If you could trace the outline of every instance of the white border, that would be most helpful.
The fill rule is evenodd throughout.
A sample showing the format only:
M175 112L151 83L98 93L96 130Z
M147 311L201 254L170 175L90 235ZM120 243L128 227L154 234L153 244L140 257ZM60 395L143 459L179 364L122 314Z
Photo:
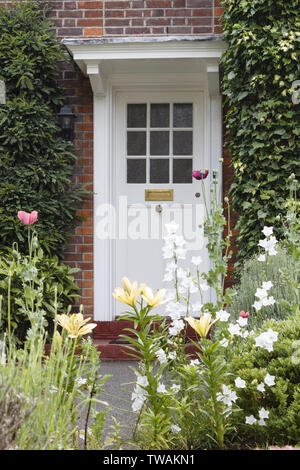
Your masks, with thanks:
M94 321L110 321L114 319L112 293L115 287L113 283L113 273L114 259L112 242L97 240L97 208L100 204L113 203L113 180L114 130L115 94L121 91L147 90L204 91L205 123L205 146L204 151L209 161L208 168L219 168L220 182L222 182L222 166L219 161L222 154L222 106L218 83L219 78L218 65L220 58L226 47L225 41L199 37L181 38L157 38L144 40L144 38L128 39L118 41L98 39L91 40L63 39L64 43L83 72L89 76L94 95L94 255ZM118 74L105 76L105 64L112 62L125 64L128 59L137 61L139 72ZM161 73L156 64L156 59L178 59L178 74ZM181 59L201 60L203 73L182 73ZM143 63L146 58L153 66L153 73L143 73Z

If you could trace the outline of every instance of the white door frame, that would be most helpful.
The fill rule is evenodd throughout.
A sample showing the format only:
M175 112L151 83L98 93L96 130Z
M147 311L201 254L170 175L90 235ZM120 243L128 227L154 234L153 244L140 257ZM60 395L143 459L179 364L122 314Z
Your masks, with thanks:
M74 59L85 75L89 76L94 95L94 321L110 321L114 319L113 300L112 293L115 287L113 283L113 240L99 240L97 228L104 205L113 204L113 172L115 96L118 91L146 90L200 91L204 92L205 126L205 134L204 152L207 158L207 168L219 170L220 184L222 180L222 167L220 160L222 153L222 103L219 88L219 60L227 45L220 36L195 36L179 37L167 36L148 38L98 38L94 39L82 38L67 38L62 41L68 48Z
M159 90L186 91L202 91L204 95L205 122L204 139L204 153L206 157L205 169L218 169L221 179L221 167L219 159L222 155L222 124L221 97L217 95L210 96L204 77L197 74L179 74L174 77L171 84L169 74L165 76L157 73L152 77L142 74L111 77L107 85L107 91L105 96L94 96L94 212L94 321L112 321L115 317L115 306L112 295L114 288L119 286L113 286L114 273L113 269L115 265L113 240L100 240L97 226L101 217L106 204L114 206L114 191L113 170L115 149L114 144L115 134L114 130L115 114L115 100L117 92L133 91L137 90L146 92Z

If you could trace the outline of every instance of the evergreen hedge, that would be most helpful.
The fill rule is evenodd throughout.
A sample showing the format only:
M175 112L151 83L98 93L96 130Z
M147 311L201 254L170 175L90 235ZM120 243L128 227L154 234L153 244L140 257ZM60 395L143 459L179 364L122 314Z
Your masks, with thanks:
M238 214L239 246L239 263L257 250L257 245L263 225L274 226L277 238L282 238L282 230L276 216L285 212L285 203L289 193L288 177L293 172L299 180L300 172L300 104L294 99L295 81L300 79L299 51L300 33L300 19L299 0L236 0L224 0L225 11L223 17L223 33L228 47L222 59L224 69L223 90L226 97L226 119L227 133L226 140L232 155L234 171L234 181L231 188L233 207Z
M65 141L57 122L57 113L65 101L63 91L59 82L59 61L66 59L64 50L54 34L52 24L45 19L38 2L29 0L24 2L16 2L13 8L9 9L3 5L0 9L0 78L6 83L7 97L6 104L0 106L0 251L13 244L16 240L22 250L26 250L23 228L17 218L18 210L32 211L37 210L39 214L38 221L35 226L38 232L41 245L48 253L61 257L70 231L76 221L76 213L82 202L84 190L72 184L72 174L76 157L70 150L70 142Z

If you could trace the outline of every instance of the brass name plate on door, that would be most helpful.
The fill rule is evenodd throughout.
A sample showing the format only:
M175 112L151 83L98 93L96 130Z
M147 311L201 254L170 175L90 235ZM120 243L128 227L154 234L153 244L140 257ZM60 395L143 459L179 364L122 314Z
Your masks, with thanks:
M145 201L173 201L173 189L165 189L167 190L161 189L146 189L145 192Z

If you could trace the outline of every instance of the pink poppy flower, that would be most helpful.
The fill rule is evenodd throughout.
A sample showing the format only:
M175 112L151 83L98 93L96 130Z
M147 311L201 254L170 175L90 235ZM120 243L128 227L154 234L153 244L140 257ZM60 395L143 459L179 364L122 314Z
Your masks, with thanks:
M241 311L240 312L240 316L243 318L247 318L249 316L249 312Z
M38 216L38 212L37 211L33 211L30 213L28 213L24 211L18 211L18 213L17 215L22 224L27 225L31 225L36 222Z
M195 179L200 180L204 179L208 176L209 172L208 170L197 170L192 172L192 175Z

